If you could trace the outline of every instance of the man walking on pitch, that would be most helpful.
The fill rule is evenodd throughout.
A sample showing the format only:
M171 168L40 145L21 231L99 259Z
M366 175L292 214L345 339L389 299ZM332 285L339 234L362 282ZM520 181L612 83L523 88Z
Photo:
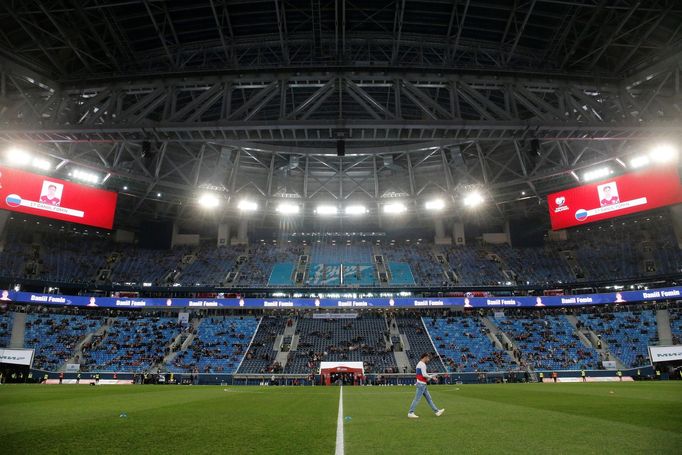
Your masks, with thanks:
M426 369L426 365L430 360L430 355L425 353L421 356L416 368L416 394L409 409L408 418L419 418L414 412L416 407L421 400L422 396L425 396L427 402L437 416L441 416L444 413L445 409L438 409L436 405L433 402L427 388L428 379L435 379L436 375L429 375Z

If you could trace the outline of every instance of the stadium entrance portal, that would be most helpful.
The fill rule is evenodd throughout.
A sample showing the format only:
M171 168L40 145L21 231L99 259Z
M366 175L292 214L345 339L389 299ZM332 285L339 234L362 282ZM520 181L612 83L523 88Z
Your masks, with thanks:
M362 362L321 362L320 369L321 382L325 385L330 385L339 382L350 385L358 383L364 376L364 367Z

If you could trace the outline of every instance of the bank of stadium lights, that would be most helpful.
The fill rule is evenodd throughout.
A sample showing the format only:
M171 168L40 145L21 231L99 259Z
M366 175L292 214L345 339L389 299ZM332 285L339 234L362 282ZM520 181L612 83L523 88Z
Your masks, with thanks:
M630 164L630 168L635 169L640 168L646 166L650 164L650 160L648 156L644 155L640 156L637 156L631 159Z
M200 195L198 202L201 207L208 209L212 209L217 208L220 204L220 200L216 194L208 192Z
M463 199L464 205L471 208L476 207L480 205L484 202L484 197L480 192L476 191L472 191L466 195Z
M335 215L338 213L338 207L333 205L318 205L315 210L316 215L326 216Z
M295 215L300 213L300 205L298 204L287 202L282 202L277 205L276 210L279 214L286 215Z
M82 169L75 169L69 173L69 176L73 177L74 179L82 181L86 183L95 184L100 183L100 176L92 172L86 171Z
M404 203L398 202L394 202L392 203L384 204L383 207L383 212L386 214L401 214L407 211L407 208Z
M363 205L359 205L356 204L352 205L346 206L344 211L346 215L354 216L358 216L363 215L367 213L367 208Z
M258 210L258 205L256 202L248 200L241 200L238 204L238 209L243 212L253 212Z
M52 163L48 160L38 156L33 156L25 150L15 147L10 147L6 152L6 157L8 162L13 165L23 167L30 166L45 171L52 169Z
M441 199L435 199L427 201L426 200L425 206L426 210L434 211L438 211L444 209L445 207L445 202Z
M596 180L607 177L613 173L611 169L607 167L602 167L594 169L587 171L583 174L583 181L591 181Z
M653 162L658 164L667 163L673 161L677 156L677 149L671 144L658 144L653 146L649 153L649 156Z
M661 144L657 144L652 147L647 154L635 156L630 161L630 168L635 169L644 167L650 164L665 164L674 161L678 156L678 149L672 144L668 144L665 143Z

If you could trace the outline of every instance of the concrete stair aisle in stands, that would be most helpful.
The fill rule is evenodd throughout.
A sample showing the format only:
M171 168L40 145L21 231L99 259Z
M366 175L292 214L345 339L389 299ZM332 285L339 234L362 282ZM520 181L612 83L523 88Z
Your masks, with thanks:
M272 347L277 353L275 359L283 368L286 366L288 360L289 352L295 351L298 344L298 335L296 335L296 330L298 319L296 318L292 318L293 322L291 326L285 326L285 329L282 335L276 337L275 346ZM288 337L291 337L291 343L288 351L282 351L281 349L283 340Z
M199 252L198 248L186 255L184 255L179 266L178 265L179 270L174 277L175 281L179 281L183 278L183 274L186 268L196 261L197 257L198 259ZM171 270L168 275L164 278L168 281L169 275L174 274Z
M583 331L578 329L577 326L578 320L576 316L570 315L565 316L568 321L573 327L582 344L586 347L592 348L592 347L596 348L598 346L593 346L592 342L588 338L583 332Z
M492 250L486 248L485 244L481 244L481 250L485 256L486 260L493 260L497 265L500 272L504 277L508 281L515 281L517 276L519 275L516 271L512 269L502 256L498 254Z
M486 336L494 343L497 348L501 350L506 350L503 344L498 337L497 333L499 330L496 325L484 317L479 317L479 319L489 331Z
M196 318L191 320L191 324L193 329L189 335L182 343L180 351L186 351L193 341L203 320L202 318Z
M459 280L458 276L451 267L446 258L445 254L438 247L434 245L431 250L432 254L436 261L441 267L446 282L456 284Z
M186 350L190 346L196 332L202 320L198 318L192 321L193 333L189 333L185 331L178 334L168 346L170 348L170 352L166 355L160 363L155 366L156 368L166 364L171 364L176 356L181 352Z
M602 360L606 360L615 361L618 369L626 368L625 364L615 355L610 351L608 343L602 339L593 331L586 327L583 327L580 332L588 339L590 344L599 354ZM575 326L577 319L575 316L567 316L567 318L571 324ZM601 348L599 348L600 342L601 344Z
M193 329L192 333L182 332L175 337L172 342L167 345L172 350L166 355L165 355L162 361L154 365L150 369L152 372L159 368L163 368L163 366L172 364L174 359L182 352L187 350L193 341L200 325L203 320L202 318L193 318L190 323ZM180 349L174 349L172 348L179 348Z
M26 313L13 312L13 323L9 347L12 348L23 348L24 346L25 329L26 317Z
M389 328L389 332L391 339L397 336L400 340L401 346L404 351L410 350L410 346L408 338L404 334L400 333L399 329L395 320L396 319L390 320Z
M392 318L387 320L389 335L389 340L393 346L394 358L399 372L413 372L409 358L406 352L409 348L409 342L406 336L400 333L395 319ZM397 345L391 341L397 337L400 341L400 345Z
M568 265L576 280L577 281L584 281L587 279L584 277L578 277L583 273L582 269L578 263L577 259L577 253L573 250L561 250L560 253L560 257L564 259Z
M500 348L506 351L510 358L514 360L517 364L521 365L521 360L514 355L514 351L522 352L518 346L514 342L507 334L499 328L492 317L482 317L481 319L484 324L497 339ZM529 365L525 368L529 373L534 374ZM512 349L507 349L508 346Z
M305 245L303 251L303 256L307 256L307 261L303 262L299 259L294 270L294 275L292 279L296 287L302 287L305 285L309 268L311 261L311 248L309 245ZM300 275L304 278L299 282L296 281L296 277Z
M60 370L65 369L67 363L79 363L83 357L83 346L86 344L91 342L94 336L100 336L106 332L109 328L112 321L111 319L106 319L103 325L99 327L96 331L87 334L75 345L73 356L67 360Z
M388 270L386 266L385 257L381 263L376 262L376 257L380 256L384 257L378 245L372 245L372 261L375 266L375 271L377 275L377 281L380 287L387 287L389 282L382 281L380 278L383 274L388 277Z
M670 321L670 317L669 313L667 309L657 309L656 312L656 318L658 333L659 345L663 346L667 346L672 345L672 333Z
M224 283L229 287L233 287L238 281L242 268L245 264L249 262L250 257L248 247L245 252L238 257L234 265L233 269L227 272L224 278ZM239 261L239 257L244 258ZM231 277L231 281L227 280ZM233 276L229 276L232 274L233 272Z

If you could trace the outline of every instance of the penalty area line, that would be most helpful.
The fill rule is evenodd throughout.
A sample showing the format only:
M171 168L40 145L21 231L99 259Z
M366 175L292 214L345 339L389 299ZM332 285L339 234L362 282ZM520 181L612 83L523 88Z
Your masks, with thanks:
M343 386L340 387L339 403L337 425L336 444L335 455L344 455L345 451L344 442L344 427L343 404Z

